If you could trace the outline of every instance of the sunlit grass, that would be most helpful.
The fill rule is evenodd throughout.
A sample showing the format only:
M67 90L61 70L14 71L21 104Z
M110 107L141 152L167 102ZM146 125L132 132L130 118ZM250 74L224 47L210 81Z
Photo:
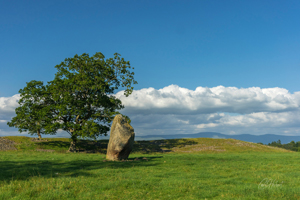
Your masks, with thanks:
M299 184L300 178L299 154L295 152L289 152L282 149L271 148L261 145L233 140L198 139L188 140L183 139L179 141L173 140L160 142L155 149L174 149L179 151L164 153L157 152L145 153L144 149L155 148L154 141L145 141L136 146L136 152L130 155L128 162L104 162L105 154L41 152L26 150L0 152L0 199L300 199ZM204 141L205 145L214 148L202 150ZM216 151L216 149L225 149L225 151ZM133 161L136 157L141 158L137 161ZM262 182L266 179L270 182ZM148 159L140 159L144 157Z

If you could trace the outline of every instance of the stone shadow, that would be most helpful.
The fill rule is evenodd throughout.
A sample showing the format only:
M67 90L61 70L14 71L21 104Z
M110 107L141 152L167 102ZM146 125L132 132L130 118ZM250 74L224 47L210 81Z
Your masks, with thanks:
M195 141L194 141L186 139L170 139L166 140L161 140L141 141L135 141L133 152L137 152L147 154L155 152L165 153L166 152L172 152L172 148L176 147L181 148L179 147L184 147L188 145L190 145L199 144Z

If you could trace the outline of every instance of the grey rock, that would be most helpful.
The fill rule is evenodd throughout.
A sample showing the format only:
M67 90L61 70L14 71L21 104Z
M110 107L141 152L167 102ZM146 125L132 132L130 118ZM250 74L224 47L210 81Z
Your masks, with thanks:
M18 150L17 149L15 146L15 142L12 141L8 139L1 137L0 138L0 151L14 150Z
M107 153L106 158L108 160L120 160L124 159L124 160L128 159L128 157L133 148L135 133L134 135L134 130L130 124L129 124L120 114L115 116L111 129L110 137L107 149Z

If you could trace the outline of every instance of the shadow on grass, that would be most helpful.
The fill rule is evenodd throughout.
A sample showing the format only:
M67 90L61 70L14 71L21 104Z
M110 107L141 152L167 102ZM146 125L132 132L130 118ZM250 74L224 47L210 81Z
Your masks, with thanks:
M187 139L170 139L168 140L163 140L141 141L135 141L133 149L133 151L131 152L138 153L148 154L153 153L158 153L156 152L162 153L171 152L173 147L183 147L187 145L199 144L197 142ZM76 146L77 146L77 151L79 152L94 153L102 153L106 154L107 150L108 140L88 141L90 140L79 140ZM46 149L52 149L57 150L62 152L68 150L70 143L71 142L65 141L44 141L40 142L35 142L35 143L39 148Z
M110 161L105 162L101 159L96 161L94 160L78 160L63 162L61 161L49 160L15 161L0 161L0 181L4 181L9 182L13 180L26 180L35 177L43 177L47 178L56 177L72 177L83 176L90 177L96 175L89 171L106 168L115 169L136 167L143 166L154 166L159 164L152 161L162 158L162 156L153 156L142 159L142 157L137 160L133 160L137 158L131 158L124 162L116 161L118 162Z
M107 146L108 142L108 140L91 141L87 140L79 140L76 145L77 152L97 153L106 153ZM51 149L56 150L59 152L64 152L68 150L70 145L70 141L38 141L34 143L40 148L43 149Z
M160 152L162 153L167 152L171 152L173 147L183 147L188 145L199 144L195 141L194 141L187 139L169 139L167 140L162 140L142 141L135 141L133 152L138 152L148 154L154 152Z

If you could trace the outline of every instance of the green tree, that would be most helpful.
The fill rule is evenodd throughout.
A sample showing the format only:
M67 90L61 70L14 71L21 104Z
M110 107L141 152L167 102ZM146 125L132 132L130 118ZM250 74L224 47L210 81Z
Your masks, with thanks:
M125 61L120 55L116 53L113 58L106 59L102 53L98 52L93 57L85 53L80 56L76 54L73 58L68 58L60 64L55 66L57 72L53 81L49 82L48 88L55 103L50 106L52 111L55 123L50 124L54 129L59 128L69 133L71 137L71 142L69 151L75 151L76 145L78 138L95 138L103 134L106 135L110 128L110 123L115 115L119 113L118 110L124 108L121 101L112 94L120 87L125 88L124 95L127 96L131 94L133 90L132 84L137 84L133 77L134 73L129 70L131 67L129 61Z
M52 117L49 105L52 104L50 96L42 82L33 80L27 83L26 82L27 86L19 90L20 95L20 99L18 102L20 106L15 109L16 115L11 121L7 123L10 127L14 127L18 128L20 132L28 131L29 134L33 135L37 134L40 140L42 134L55 134L57 129L48 125L52 123Z
M278 140L277 143L278 145L282 145L281 142L281 140Z

